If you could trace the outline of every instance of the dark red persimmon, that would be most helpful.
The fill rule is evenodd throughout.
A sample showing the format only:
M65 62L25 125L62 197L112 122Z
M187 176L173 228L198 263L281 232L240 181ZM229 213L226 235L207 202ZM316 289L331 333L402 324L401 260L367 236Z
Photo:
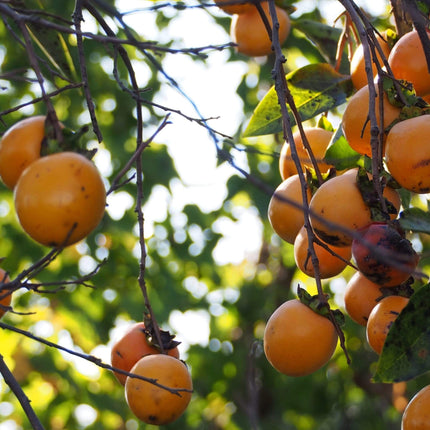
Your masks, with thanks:
M357 266L361 273L373 282L384 287L393 287L402 283L407 280L415 269L419 260L419 256L413 248L411 243L395 228L385 223L381 223L375 222L361 230L362 236L362 240L354 239L352 245L352 254L355 260Z

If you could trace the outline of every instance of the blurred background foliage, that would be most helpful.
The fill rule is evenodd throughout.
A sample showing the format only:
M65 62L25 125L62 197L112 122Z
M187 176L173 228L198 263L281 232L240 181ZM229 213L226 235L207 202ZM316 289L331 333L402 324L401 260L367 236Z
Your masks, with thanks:
M173 144L161 131L142 153L145 230L147 253L145 277L151 304L161 326L177 334L182 357L191 368L194 384L194 397L186 413L166 429L352 429L369 430L392 429L400 427L400 417L391 386L369 382L377 356L366 345L364 329L347 320L345 332L352 362L349 366L340 348L328 365L311 376L295 379L278 374L266 361L261 347L265 321L280 303L294 296L298 283L315 292L313 281L296 271L291 245L282 242L271 229L266 216L270 193L280 182L277 155L283 142L281 136L266 136L244 140L240 136L254 108L271 85L272 57L251 59L235 53L233 47L202 49L201 55L181 53L185 46L187 14L210 23L203 40L221 31L224 37L212 40L213 47L228 42L230 18L209 2L186 2L89 0L85 2L97 11L119 38L133 37L150 42L143 26L124 29L119 19L131 16L153 27L160 38L144 49L124 45L142 89L144 138L149 138L170 111L169 128L177 140ZM84 241L67 249L31 282L45 284L39 293L23 288L14 294L13 311L4 316L4 322L64 346L109 361L111 344L132 321L141 321L145 308L137 280L140 256L137 231L135 178L133 167L125 176L131 180L109 194L107 211L101 225ZM152 428L136 421L125 403L124 392L111 373L91 363L9 330L0 330L1 352L46 429L125 429ZM87 133L88 147L99 148L95 158L108 186L136 150L136 110L126 69L111 44L87 36L84 40L84 56L91 94L103 139L99 144L93 132ZM6 7L71 29L75 1L30 0L1 2L0 39L0 133L25 116L47 113L43 101L31 102L42 95L16 22L5 13ZM225 157L216 159L217 153L212 140L202 126L202 121L183 119L182 114L198 119L199 115L182 93L175 98L166 97L165 88L182 87L178 76L185 72L170 65L171 56L182 56L184 62L199 64L202 75L190 78L205 80L204 71L209 73L211 56L222 55L227 64L240 65L241 76L232 99L241 101L241 118L219 143ZM75 36L34 22L30 27L48 93L80 80L79 59ZM0 257L12 279L49 252L26 236L15 219L12 192L0 184ZM198 190L210 204L205 205L190 196L196 187L190 186L179 171L176 155L187 140L201 139L183 131L182 123L187 121L189 129L207 136L200 142L211 155L222 192L212 196L212 188L204 189L204 176ZM293 30L283 49L287 59L286 72L308 63L324 61L321 51L300 30L305 19L328 24L326 9L337 2L302 1L294 2ZM60 92L51 99L59 119L73 130L91 122L81 86ZM29 429L28 421L6 383L0 382L0 430ZM324 282L324 288L333 296L332 305L342 307L342 294L351 272L347 269L341 277ZM104 30L84 7L83 31L104 36ZM226 153L266 188L254 185L225 161ZM199 156L183 148L188 169L199 168ZM387 3L385 15L373 18L379 29L391 25ZM75 282L102 263L97 272L85 286ZM213 100L225 116L229 116L229 100ZM408 384L406 396L424 383L425 376ZM195 31L192 47L201 46L202 33ZM206 81L204 87L221 87L225 83ZM188 102L188 110L182 111L181 98ZM216 131L224 132L214 120L210 122Z

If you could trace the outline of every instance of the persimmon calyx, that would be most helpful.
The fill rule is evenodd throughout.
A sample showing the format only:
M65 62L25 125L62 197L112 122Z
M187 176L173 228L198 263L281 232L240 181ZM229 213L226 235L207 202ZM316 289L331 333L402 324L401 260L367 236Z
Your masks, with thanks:
M297 295L300 302L307 306L311 309L316 313L322 316L331 320L335 320L338 325L341 326L345 323L345 318L342 312L338 309L331 309L327 300L329 295L325 294L323 299L318 295L311 296L306 290L299 286L297 288Z

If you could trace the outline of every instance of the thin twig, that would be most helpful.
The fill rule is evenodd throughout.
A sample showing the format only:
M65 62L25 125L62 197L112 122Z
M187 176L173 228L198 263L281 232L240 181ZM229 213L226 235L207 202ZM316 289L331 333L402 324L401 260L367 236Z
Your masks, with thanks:
M20 403L22 408L27 416L31 425L34 430L44 430L43 426L32 407L31 406L30 401L22 389L19 383L15 378L5 362L2 355L0 353L0 371L6 383L14 394Z

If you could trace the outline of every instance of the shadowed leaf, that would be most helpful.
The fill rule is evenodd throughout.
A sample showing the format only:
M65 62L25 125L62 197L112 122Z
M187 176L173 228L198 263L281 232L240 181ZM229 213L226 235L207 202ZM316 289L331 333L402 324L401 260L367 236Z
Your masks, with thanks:
M396 319L391 327L386 339L382 353L379 359L377 369L373 379L376 382L381 382L388 383L409 380L414 378L430 370L430 327L429 323L430 307L430 286L428 285L419 290L411 297L409 302Z

